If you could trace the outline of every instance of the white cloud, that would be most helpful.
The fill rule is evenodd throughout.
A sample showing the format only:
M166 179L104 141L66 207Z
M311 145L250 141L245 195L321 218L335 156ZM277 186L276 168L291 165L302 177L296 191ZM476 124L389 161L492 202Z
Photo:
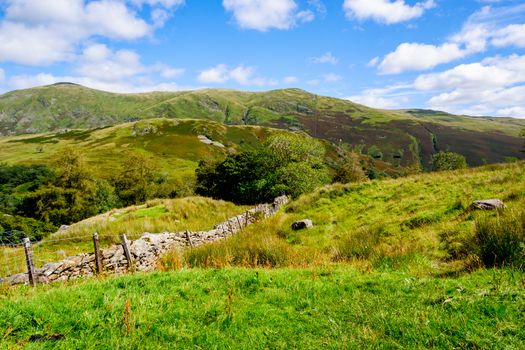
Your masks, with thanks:
M164 64L157 64L150 66L142 64L139 56L136 52L128 50L121 50L113 51L103 44L92 44L84 48L72 69L74 75L59 76L43 73L32 75L19 75L11 76L7 83L12 88L18 89L31 87L39 85L46 85L64 81L76 83L97 89L116 92L136 92L158 90L180 90L179 84L164 80L174 78L184 73L183 69L170 67Z
M449 43L439 46L414 43L403 43L397 47L395 51L387 54L378 66L380 74L396 74L408 71L418 71L432 68L440 64L467 56L467 51L461 49L457 44Z
M294 0L223 0L223 5L225 10L232 13L236 23L242 28L249 29L253 29L261 31L266 31L270 29L277 29L284 30L292 28L299 22L308 22L313 20L315 15L312 11L308 10L302 11L298 11L298 6Z
M22 64L35 65L45 65L57 62L71 60L75 58L77 47L87 39L97 36L121 40L132 40L151 35L155 26L161 25L167 19L157 12L156 23L148 24L123 1L111 0L98 0L94 1L80 0L55 0L51 1L31 0L5 0L5 16L0 22L0 61L9 61ZM141 1L169 6L181 2L172 0L158 1Z
M323 75L323 78L325 82L335 82L340 81L343 79L342 76L339 75L334 73L331 73Z
M314 57L310 58L310 61L314 63L323 64L330 64L335 65L338 63L338 59L337 58L333 56L331 52L327 52L322 55L318 57Z
M520 48L525 47L525 24L513 24L501 29L497 31L494 35L491 42L495 47L515 46Z
M490 45L497 47L513 46L520 47L525 47L525 24L517 24L512 22L522 19L522 15L525 11L525 5L520 5L495 9L486 5L479 11L470 16L463 26L460 32L453 35L444 43L440 45L433 45L417 43L402 43L395 50L384 57L378 67L380 74L396 74L408 71L415 71L431 69L439 65L463 58L469 55L486 51Z
M0 69L0 83L4 81L5 79L5 72L1 67Z
M161 6L165 8L169 8L181 6L185 4L185 0L131 0L132 3L138 6L141 6L146 4L150 6Z
M374 58L370 60L367 64L368 67L376 67L378 64L380 60L380 57L374 57Z
M364 89L359 95L350 96L345 99L367 106L382 109L388 109L399 108L403 104L407 103L409 100L407 96L411 92L399 92L400 90L404 90L411 87L406 85L400 85L384 88Z
M481 115L499 115L506 116L525 109L525 101L522 96L525 96L525 56L513 55L506 57L491 57L480 62L459 65L443 72L421 75L414 82L414 88L421 91L429 91L437 93L429 99L428 104L430 108L444 110L455 113ZM521 115L513 115L519 117Z
M9 79L9 85L15 89L22 89L37 86L53 84L59 82L70 82L80 84L91 88L120 93L133 93L157 91L171 91L188 90L192 88L188 87L184 87L174 83L153 83L146 81L138 85L137 85L130 81L101 81L87 77L75 76L57 76L50 74L41 73L36 75L22 75L14 76Z
M202 71L198 76L198 81L205 83L222 83L226 82L229 78L229 72L228 67L224 64L219 64L219 65L207 69Z
M284 76L283 83L286 84L294 84L298 82L300 80L297 77L293 76L286 76L285 78Z
M389 0L345 0L343 6L345 13L348 18L356 18L360 20L366 20L370 19L382 23L389 24L393 24L410 20L422 16L426 10L435 7L435 2L432 0L421 1L412 6L406 4L404 0L397 0L393 1Z
M229 81L233 81L241 85L248 86L269 86L278 84L276 80L264 78L256 75L256 68L247 66L240 65L231 69L226 64L220 64L213 67L201 71L197 78L198 81L202 83L221 84Z
M163 65L159 65L160 76L166 79L171 79L176 78L181 76L185 73L185 69L181 68L172 68L168 66Z

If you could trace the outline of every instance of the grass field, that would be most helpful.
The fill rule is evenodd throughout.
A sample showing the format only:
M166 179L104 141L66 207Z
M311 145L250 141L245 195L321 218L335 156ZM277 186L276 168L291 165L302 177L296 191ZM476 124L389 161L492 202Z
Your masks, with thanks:
M402 270L425 273L448 272L477 268L478 264L471 246L476 220L486 217L496 217L498 213L470 211L469 206L475 200L498 198L505 202L509 213L522 211L525 204L525 162L502 165L494 165L473 169L416 175L392 180L380 180L356 184L327 186L293 201L285 211L268 220L247 228L244 232L228 240L197 248L185 253L184 259L189 266L199 267L256 266L312 266L337 261L345 261L364 270ZM290 228L293 221L307 218L313 220L314 228L295 232Z
M102 348L123 349L195 348L200 349L338 349L345 348L368 349L434 348L443 349L522 349L525 345L525 276L510 270L485 270L457 278L419 277L403 272L377 273L361 273L349 267L333 266L310 269L255 269L189 270L77 282L65 285L41 286L34 290L23 287L5 290L0 298L0 336L2 348L51 349L98 349Z

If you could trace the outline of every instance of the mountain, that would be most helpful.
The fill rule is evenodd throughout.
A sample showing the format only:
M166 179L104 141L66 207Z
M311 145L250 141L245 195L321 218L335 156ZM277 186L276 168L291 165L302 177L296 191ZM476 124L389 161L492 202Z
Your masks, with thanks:
M137 94L118 94L100 91L69 83L59 83L53 85L9 92L0 96L0 135L8 135L105 127L122 123L154 118L193 119L206 119L228 124L258 125L291 130L303 130L311 135L360 152L396 165L407 166L418 162L424 167L428 167L432 154L441 150L458 152L465 155L470 166L504 161L508 157L523 158L524 154L519 151L522 145L519 132L525 125L524 119L459 116L437 111L413 109L409 110L384 110L374 109L345 100L315 95L299 89L288 89L263 92L249 92L219 89L173 92L156 92Z

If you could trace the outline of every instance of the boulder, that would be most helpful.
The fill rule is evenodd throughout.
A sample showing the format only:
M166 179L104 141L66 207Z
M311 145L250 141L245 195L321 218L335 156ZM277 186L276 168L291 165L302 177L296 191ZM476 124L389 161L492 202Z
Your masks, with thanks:
M474 201L471 206L473 209L482 210L491 210L502 209L506 208L506 206L501 200L497 199L490 199L486 200L482 200Z
M313 227L313 223L312 220L308 219L302 219L304 220L297 221L292 224L292 229L296 231L299 230L312 228Z

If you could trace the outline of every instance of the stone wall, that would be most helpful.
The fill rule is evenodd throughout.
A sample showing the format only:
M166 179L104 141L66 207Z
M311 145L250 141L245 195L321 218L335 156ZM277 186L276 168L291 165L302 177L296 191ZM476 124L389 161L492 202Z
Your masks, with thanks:
M182 231L172 233L168 232L156 234L144 233L139 239L128 242L132 259L131 269L135 271L151 271L155 269L159 257L171 250L192 246L196 246L226 238L236 233L260 219L270 217L289 201L286 195L275 199L273 203L260 205L217 225L211 231L199 232ZM35 268L36 283L48 283L56 281L65 281L82 277L90 277L94 275L96 270L94 253L88 253L69 257L61 261L48 263L39 268ZM106 273L122 274L127 272L130 268L122 245L114 245L101 251L102 264ZM28 283L28 273L19 273L0 280L0 282L13 285Z

